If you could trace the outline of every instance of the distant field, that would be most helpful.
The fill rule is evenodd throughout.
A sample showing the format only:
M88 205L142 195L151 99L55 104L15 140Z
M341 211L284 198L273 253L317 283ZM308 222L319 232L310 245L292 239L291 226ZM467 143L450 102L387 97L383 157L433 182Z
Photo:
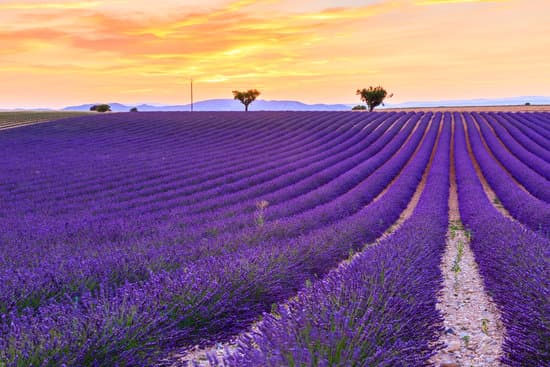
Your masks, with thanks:
M88 114L88 112L76 112L54 111L19 111L15 112L0 112L0 130L12 128L24 125L34 124L35 123L54 120L62 118L73 117Z
M388 108L382 110L387 112L394 111L411 111L426 112L430 111L435 112L449 112L453 111L466 112L533 112L550 112L550 105L533 105L529 106L521 105L511 105L507 106L456 106L444 107L446 106L438 107L419 107L397 108Z

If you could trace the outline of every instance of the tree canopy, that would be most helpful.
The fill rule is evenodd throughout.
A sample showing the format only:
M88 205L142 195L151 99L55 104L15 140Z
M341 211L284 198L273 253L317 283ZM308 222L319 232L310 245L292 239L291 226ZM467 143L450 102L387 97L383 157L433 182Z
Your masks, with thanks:
M236 90L232 91L235 100L239 100L245 107L245 111L248 111L248 106L261 94L258 90L254 89L249 89L251 90L243 91L238 91Z
M100 104L98 105L94 105L90 107L90 111L102 112L111 112L111 109L110 105L106 104Z
M388 94L384 88L380 86L374 87L370 86L367 90L367 88L359 89L356 91L356 95L359 95L361 100L367 104L369 112L370 112L376 107L383 103L384 100ZM390 94L387 98L391 98L394 94Z
M368 108L364 105L357 105L353 107L352 110L365 110Z

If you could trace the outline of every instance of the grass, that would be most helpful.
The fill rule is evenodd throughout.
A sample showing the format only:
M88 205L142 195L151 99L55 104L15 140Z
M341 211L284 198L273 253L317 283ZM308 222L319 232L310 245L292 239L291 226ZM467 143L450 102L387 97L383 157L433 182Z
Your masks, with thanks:
M458 284L458 274L461 270L460 264L464 253L464 242L459 240L457 243L457 253L455 258L451 269L454 274L455 282L455 288ZM454 240L458 232L464 231L464 226L460 220L451 220L449 227L449 232L450 238ZM467 229L465 232L467 239L469 235Z
M12 112L0 112L0 130L34 123L54 120L63 118L79 116L89 114L89 112L58 111L16 111Z
M464 247L464 243L461 241L459 241L457 245L457 255L455 259L453 264L452 271L456 273L460 272L461 268L460 267L460 263L462 259L463 255Z
M482 323L481 328L483 333L487 335L488 335L488 326L489 320L485 318L484 317L481 321Z
M464 229L462 222L459 220L452 220L450 223L449 229L450 231L450 238L453 239L456 237L456 232Z

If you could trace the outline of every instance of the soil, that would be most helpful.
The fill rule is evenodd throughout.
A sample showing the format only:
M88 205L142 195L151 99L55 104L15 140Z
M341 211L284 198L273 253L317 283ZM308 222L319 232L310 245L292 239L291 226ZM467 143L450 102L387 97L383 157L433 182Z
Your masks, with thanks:
M491 366L502 366L499 360L502 355L502 347L505 331L497 307L484 290L482 279L469 244L469 235L462 225L459 212L454 163L454 149L451 147L451 183L449 201L449 227L447 238L446 248L441 265L445 285L439 295L438 308L444 317L444 330L439 340L447 346L430 360L437 366L443 367L474 366L478 367Z

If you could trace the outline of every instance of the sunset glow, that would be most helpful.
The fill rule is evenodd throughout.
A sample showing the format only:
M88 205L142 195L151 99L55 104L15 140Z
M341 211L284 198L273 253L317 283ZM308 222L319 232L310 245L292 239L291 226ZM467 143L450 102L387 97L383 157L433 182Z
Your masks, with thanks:
M381 84L395 94L394 101L455 99L550 94L550 2L546 0L353 0L332 1L248 0L155 1L136 0L86 1L25 0L0 2L0 79L1 91L0 108L39 106L52 107L99 101L128 103L149 102L185 105L189 100L188 82L191 77L195 82L195 100L230 97L233 89L258 88L264 99L292 99L306 102L343 103L359 102L354 92L357 88Z

